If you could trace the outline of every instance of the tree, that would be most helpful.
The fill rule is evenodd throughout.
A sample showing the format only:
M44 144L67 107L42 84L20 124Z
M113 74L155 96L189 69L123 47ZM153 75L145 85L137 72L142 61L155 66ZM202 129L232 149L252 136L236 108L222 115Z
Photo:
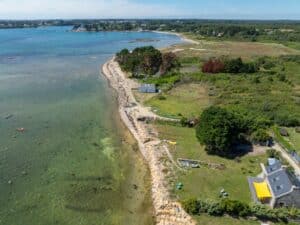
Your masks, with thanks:
M263 144L270 140L271 137L270 136L266 131L267 130L261 129L259 129L257 130L251 134L251 141L253 141L255 143L259 143Z
M237 200L223 199L221 202L221 206L226 213L232 216L237 216L244 217L248 216L251 212L249 205L248 205L245 203L241 202Z
M143 47L137 48L130 52L126 49L124 49L118 53L116 59L119 64L123 70L127 72L131 72L133 77L139 78L140 77L155 75L160 71L161 74L165 74L170 71L181 66L175 54L173 53L167 53L163 54L158 50L151 46Z
M211 58L211 59L203 64L202 68L202 72L209 73L218 73L222 72L231 73L253 73L258 72L259 68L258 64L252 62L248 63L244 63L241 58L231 59L219 59Z
M232 152L231 148L232 144L236 141L240 132L239 122L235 115L225 109L218 107L213 106L208 108L201 114L200 118L200 122L196 128L196 136L200 143L206 145L206 151L211 154L215 154L223 156L229 156Z
M162 60L162 56L160 51L156 49L152 46L147 46L145 47L137 48L133 50L132 54L133 56L136 60L138 65L136 66L141 66L142 69L144 73L148 75L152 75L156 74L159 70Z
M180 67L180 63L176 55L177 54L175 54L171 52L167 52L162 55L162 63L160 67L160 74L163 75L170 71L174 69L176 69Z
M244 66L241 58L240 57L236 59L233 59L225 61L225 71L229 73L240 73L242 68L244 67L242 66Z
M223 62L219 59L212 59L214 58L211 59L203 64L202 68L202 72L207 73L217 73L224 72L225 67Z

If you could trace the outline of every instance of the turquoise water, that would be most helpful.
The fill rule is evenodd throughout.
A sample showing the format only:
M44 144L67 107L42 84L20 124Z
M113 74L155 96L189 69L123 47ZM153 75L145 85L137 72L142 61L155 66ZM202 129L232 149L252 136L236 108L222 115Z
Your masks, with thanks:
M105 224L152 224L152 210L149 192L149 172L137 149L136 145L120 121L114 94L109 88L106 81L99 73L102 64L117 51L125 47L131 48L144 45L165 46L181 42L177 36L145 32L69 33L70 27L50 27L48 28L0 30L0 224L9 225L86 224L90 225ZM18 132L16 128L25 128L25 132Z

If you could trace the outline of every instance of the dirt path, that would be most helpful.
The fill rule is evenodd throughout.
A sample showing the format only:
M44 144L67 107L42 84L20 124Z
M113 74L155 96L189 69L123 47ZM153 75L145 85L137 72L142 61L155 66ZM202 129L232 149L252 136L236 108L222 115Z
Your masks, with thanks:
M122 71L117 63L112 59L103 65L102 70L103 73L108 80L113 89L117 90L119 107L119 112L123 121L138 142L139 148L150 168L152 188L151 187L153 203L155 211L156 223L158 225L196 225L195 221L185 212L179 203L170 198L168 184L165 172L171 170L163 164L163 159L167 158L164 148L168 148L156 135L157 132L152 132L153 128L148 124L139 120L139 118L144 117L150 118L154 120L158 119L165 120L173 120L155 115L150 109L139 104L134 97L132 92L132 88L136 88L138 85L135 81L128 79Z
M300 177L300 167L291 157L278 143L274 143L276 144L271 147L281 153L282 157L286 159L290 165L291 166L292 166L295 171L296 175L299 175Z

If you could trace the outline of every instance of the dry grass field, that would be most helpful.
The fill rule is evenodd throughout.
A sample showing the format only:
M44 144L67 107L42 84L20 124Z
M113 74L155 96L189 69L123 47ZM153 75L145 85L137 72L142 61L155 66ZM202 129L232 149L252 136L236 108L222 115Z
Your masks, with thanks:
M211 57L225 56L236 57L241 57L246 60L254 57L263 56L274 56L287 55L300 54L300 51L287 47L281 44L269 43L247 42L240 42L224 41L220 42L214 41L199 40L199 44L191 44L175 45L168 48L164 49L164 51L172 51L176 53L180 57L199 57L203 59L207 59Z

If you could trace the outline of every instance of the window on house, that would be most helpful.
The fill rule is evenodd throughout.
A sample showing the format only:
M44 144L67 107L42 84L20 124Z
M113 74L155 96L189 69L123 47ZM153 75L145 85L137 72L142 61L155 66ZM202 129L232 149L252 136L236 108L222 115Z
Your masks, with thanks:
M282 189L283 189L283 185L279 185L277 186L276 187L277 192L278 191Z

